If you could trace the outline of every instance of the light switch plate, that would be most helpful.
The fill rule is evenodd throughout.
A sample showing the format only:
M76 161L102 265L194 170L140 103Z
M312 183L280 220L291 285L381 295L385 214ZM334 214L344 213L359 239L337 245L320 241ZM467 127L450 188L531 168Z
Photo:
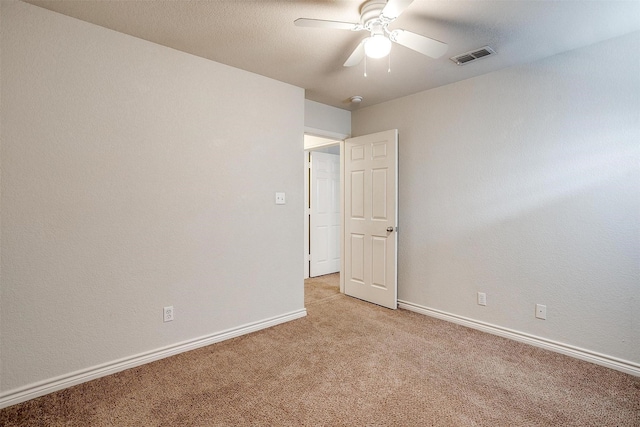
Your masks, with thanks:
M480 292L478 292L477 295L477 301L478 305L485 306L487 305L487 300L486 293Z
M286 203L285 198L285 193L283 192L276 192L275 195L275 203L281 205L285 204Z

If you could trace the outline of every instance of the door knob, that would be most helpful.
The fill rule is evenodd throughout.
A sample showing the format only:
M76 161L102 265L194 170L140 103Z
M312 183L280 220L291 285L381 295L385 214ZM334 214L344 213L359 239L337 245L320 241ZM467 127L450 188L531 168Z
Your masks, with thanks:
M388 227L387 227L386 231L388 232L392 232L394 231L394 227L390 226Z

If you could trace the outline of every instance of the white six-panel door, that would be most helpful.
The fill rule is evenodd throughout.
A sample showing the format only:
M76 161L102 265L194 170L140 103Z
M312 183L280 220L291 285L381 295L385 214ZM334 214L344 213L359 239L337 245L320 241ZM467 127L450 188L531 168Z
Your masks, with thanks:
M397 129L369 135L347 139L344 146L344 202L345 206L344 219L344 277L345 294L393 309L397 308L397 136Z
M310 277L333 273L340 271L340 155L317 152L311 152L311 159L310 230Z

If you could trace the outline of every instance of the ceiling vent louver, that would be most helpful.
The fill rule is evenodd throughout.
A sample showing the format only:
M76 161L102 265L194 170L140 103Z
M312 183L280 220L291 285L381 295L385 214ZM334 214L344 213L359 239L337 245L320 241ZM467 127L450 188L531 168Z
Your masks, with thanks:
M488 46L484 46L484 47L455 56L450 58L453 62L460 66L464 65L470 62L495 54L495 52L492 48Z

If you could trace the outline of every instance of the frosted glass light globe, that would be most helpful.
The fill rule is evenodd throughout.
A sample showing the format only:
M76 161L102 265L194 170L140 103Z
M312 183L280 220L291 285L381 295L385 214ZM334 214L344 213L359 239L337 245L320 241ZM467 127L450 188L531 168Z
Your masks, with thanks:
M369 58L381 58L388 55L391 49L391 42L388 38L381 34L377 34L372 36L367 39L364 45L365 53Z

